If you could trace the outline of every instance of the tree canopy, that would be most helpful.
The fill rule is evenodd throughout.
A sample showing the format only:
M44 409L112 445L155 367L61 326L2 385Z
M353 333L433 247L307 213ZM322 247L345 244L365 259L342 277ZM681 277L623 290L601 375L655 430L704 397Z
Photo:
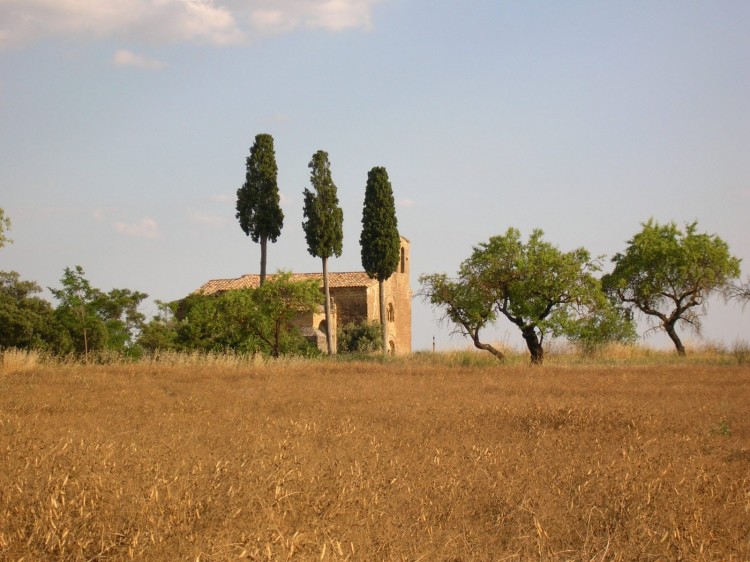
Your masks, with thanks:
M66 340L64 332L56 321L54 310L50 303L36 295L41 292L41 287L33 281L23 281L17 272L0 271L0 348L16 348L58 351L66 351L70 344Z
M313 256L321 258L322 262L325 300L324 304L326 327L326 338L328 353L332 353L332 344L330 308L330 295L327 263L331 256L341 256L343 243L343 211L339 206L336 186L333 181L327 152L319 150L313 156L308 166L311 170L310 179L313 191L305 189L303 213L305 220L302 225L305 233L309 253Z
M12 225L9 217L5 213L4 209L0 207L0 248L1 248L8 244L13 242L13 240L9 238L7 234L10 229Z
M363 211L362 230L360 238L362 266L370 278L379 280L379 314L382 333L382 346L384 354L388 348L386 339L385 304L383 284L397 269L400 258L400 238L395 208L395 202L391 185L386 169L382 167L374 167L368 172Z
M308 166L310 170L310 182L313 190L304 189L304 199L303 214L305 219L302 224L308 246L308 251L313 257L327 258L333 256L339 257L342 253L343 241L343 211L339 206L336 186L333 181L327 152L319 150L313 156Z
M497 316L493 301L485 298L480 291L470 284L468 279L451 279L445 273L420 275L419 281L422 286L419 294L435 307L444 311L443 318L456 325L458 333L470 338L476 348L487 351L502 361L505 357L503 352L489 343L481 341L480 331L496 322Z
M284 214L280 207L280 197L277 182L277 166L275 156L273 137L268 134L258 134L250 150L250 155L246 160L246 180L242 187L237 190L236 217L244 233L261 246L261 255L260 274L261 284L265 283L267 258L267 244L269 240L274 244L278 238L283 226Z
M285 348L289 349L289 336L295 341L299 342L299 331L292 321L300 314L311 313L319 309L322 298L318 282L314 279L296 282L291 281L291 274L286 271L275 275L272 281L255 290L252 296L256 321L251 323L251 327L257 337L267 345L271 355L277 357L283 353ZM305 347L303 343L296 343L297 348Z
M359 322L350 322L342 327L339 338L339 352L344 353L362 353L366 354L381 351L382 342L380 322L364 320Z
M283 354L307 352L311 349L294 322L297 315L317 311L323 298L316 280L296 282L291 280L291 274L283 272L270 277L262 287L233 290L211 295L193 294L164 310L144 328L140 342L147 350L170 349L185 351L211 351L222 352L230 350L241 353L262 354L277 357ZM171 311L176 311L177 319L172 316Z
M94 288L86 278L83 268L79 265L72 269L66 266L63 276L60 281L62 286L60 289L50 288L53 297L59 301L56 314L60 322L66 327L72 338L76 351L84 354L84 358L88 361L89 351L95 349L103 347L106 340L106 327L103 320L96 313L96 302L101 299L101 291Z
M127 289L114 289L106 293L92 286L86 277L82 267L79 265L74 268L66 267L61 282L62 287L58 289L50 288L53 297L59 301L55 314L57 320L70 336L73 350L84 355L87 362L91 351L106 349L118 352L129 352L135 343L135 339L144 324L145 316L138 310L140 305L148 296L144 293Z
M598 260L592 260L588 251L582 248L565 253L543 239L543 232L538 229L532 232L527 242L523 242L518 229L510 228L504 235L491 237L489 241L476 246L471 256L462 263L457 279L450 279L444 274L422 275L420 279L422 296L437 308L444 310L446 318L456 325L461 333L471 338L477 348L487 350L500 359L504 357L501 351L480 340L480 331L503 316L519 329L530 353L532 363L542 363L544 355L543 342L546 335L588 338L583 327L593 319L606 317L624 323L622 330L612 330L613 337L627 337L626 319L617 316L602 293L599 280L592 274L599 270Z
M397 269L400 257L400 239L394 199L392 188L386 169L382 167L374 167L369 172L366 186L362 222L362 229L360 238L362 266L367 274L372 278L381 282L387 280Z
M642 225L642 229L628 241L626 250L612 258L616 268L602 279L605 290L626 308L636 310L656 322L656 327L664 330L673 342L679 355L685 355L685 348L675 328L680 324L686 324L699 332L701 325L701 318L707 311L707 299L713 292L725 290L740 273L740 260L731 255L727 243L717 236L697 232L697 221L685 225L684 231L673 222L661 225L652 219Z

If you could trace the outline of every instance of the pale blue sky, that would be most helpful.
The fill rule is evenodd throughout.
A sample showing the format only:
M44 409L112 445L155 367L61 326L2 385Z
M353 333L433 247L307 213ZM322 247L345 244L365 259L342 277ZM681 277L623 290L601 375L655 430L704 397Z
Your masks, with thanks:
M412 241L412 287L421 273L454 272L476 244L515 225L526 235L537 226L564 251L582 245L595 254L614 255L647 219L699 222L701 230L720 234L750 273L750 3L743 1L526 2L433 0L125 0L0 0L0 204L12 218L14 244L0 251L0 267L46 286L57 286L65 266L82 265L94 286L131 288L165 301L183 297L210 278L237 276L258 270L259 248L243 235L234 217L235 191L244 182L245 158L257 132L274 135L285 222L280 240L269 248L269 270L318 271L319 260L308 255L302 229L302 190L309 185L307 164L316 149L328 150L345 217L344 255L330 266L337 271L360 270L359 233L367 170L379 164L388 168L396 197L400 232ZM716 301L706 319L704 338L729 344L750 338L750 312ZM440 348L468 345L435 323L432 309L414 300L414 349L428 349L434 335ZM522 347L516 328L502 322L490 337Z

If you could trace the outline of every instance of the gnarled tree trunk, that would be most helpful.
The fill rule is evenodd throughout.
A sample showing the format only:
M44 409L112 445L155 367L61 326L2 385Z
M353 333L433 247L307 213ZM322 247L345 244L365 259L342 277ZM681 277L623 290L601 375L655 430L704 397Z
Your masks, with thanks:
M499 350L493 347L492 345L480 342L478 335L475 333L471 335L474 344L476 348L490 352L493 355L501 362L505 360L504 354Z
M522 334L530 353L532 365L540 365L543 363L544 353L543 347L535 330L535 326L526 326L522 328Z
M676 348L677 352L679 356L685 356L686 352L681 340L676 332L674 322L669 322L664 324L664 328L670 338L673 342Z

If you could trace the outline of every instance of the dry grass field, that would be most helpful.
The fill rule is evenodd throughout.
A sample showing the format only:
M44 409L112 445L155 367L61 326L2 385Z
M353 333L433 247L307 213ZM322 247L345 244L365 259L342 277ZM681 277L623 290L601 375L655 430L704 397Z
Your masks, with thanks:
M261 365L237 361L165 361L89 366L6 361L0 372L0 559L17 561L94 560L218 561L237 560L465 561L562 560L589 561L750 560L750 369L747 364L708 360L554 363L541 368L419 356L395 361L279 361Z

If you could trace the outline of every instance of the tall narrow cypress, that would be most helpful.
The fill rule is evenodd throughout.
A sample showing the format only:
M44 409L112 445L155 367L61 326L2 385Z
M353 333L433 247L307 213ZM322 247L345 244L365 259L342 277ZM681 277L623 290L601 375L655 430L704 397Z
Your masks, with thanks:
M362 220L362 230L360 238L362 265L369 277L378 280L380 317L383 353L387 353L388 348L387 343L385 305L383 284L397 269L400 257L400 241L393 193L386 169L382 167L374 167L368 172Z
M246 160L246 180L242 187L237 190L236 216L244 233L261 246L260 284L265 283L267 259L267 244L269 240L275 244L283 226L284 215L280 207L280 199L277 181L277 166L275 157L273 137L268 134L258 134Z
M325 299L324 304L326 328L326 340L328 353L333 354L331 332L336 327L331 325L330 310L330 294L328 276L328 258L334 255L338 257L342 255L343 233L343 211L338 205L337 189L333 181L327 152L319 150L313 156L308 166L311 170L310 181L314 191L304 189L304 204L303 213L306 220L302 224L306 238L309 253L313 256L321 258L322 264Z

